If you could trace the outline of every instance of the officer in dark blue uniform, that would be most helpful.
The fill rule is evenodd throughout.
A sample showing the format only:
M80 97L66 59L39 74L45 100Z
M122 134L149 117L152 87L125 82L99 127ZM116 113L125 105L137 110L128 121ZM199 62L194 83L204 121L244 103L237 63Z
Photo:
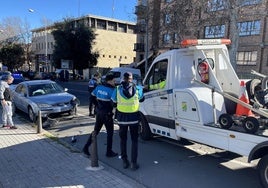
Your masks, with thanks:
M89 116L94 116L95 114L95 110L97 109L95 109L97 104L96 97L92 96L92 94L93 90L97 87L98 83L99 74L97 73L95 73L92 79L90 79L88 84L89 98ZM93 107L94 104L94 113L92 113Z
M106 78L106 83L97 86L92 93L92 96L96 97L97 101L96 116L96 121L94 129L94 133L95 132L97 136L103 125L104 124L107 131L107 147L106 156L109 157L114 157L118 155L118 154L112 151L113 135L114 130L113 115L113 111L112 113L113 108L113 104L111 100L111 97L115 88L115 81L113 75L107 75ZM90 134L89 138L83 149L83 151L86 155L90 155L88 148L91 144L92 140L92 134Z

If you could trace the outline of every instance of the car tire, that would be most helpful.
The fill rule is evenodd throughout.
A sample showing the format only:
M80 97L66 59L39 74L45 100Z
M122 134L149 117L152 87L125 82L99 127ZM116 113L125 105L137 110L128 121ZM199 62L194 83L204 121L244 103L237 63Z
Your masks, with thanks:
M231 116L232 115L226 114L221 114L219 118L219 123L221 127L221 128L226 129L227 129L231 128L234 122Z
M34 113L32 108L30 107L29 106L28 111L29 119L33 122L35 123L37 119L36 114Z
M257 120L255 117L246 117L243 121L243 126L247 133L254 134L258 131L260 125L259 124L258 118Z
M70 117L71 115L74 116L77 114L77 106L76 106L71 110L69 112Z

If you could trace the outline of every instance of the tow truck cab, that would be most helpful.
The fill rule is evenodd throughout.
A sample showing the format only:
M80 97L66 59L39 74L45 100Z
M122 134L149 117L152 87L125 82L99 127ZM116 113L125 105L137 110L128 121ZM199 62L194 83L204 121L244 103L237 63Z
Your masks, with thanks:
M239 95L239 86L240 82L229 61L227 46L223 44L221 40L199 40L199 45L184 44L187 45L191 45L186 48L172 50L162 54L157 57L152 64L143 81L144 89L146 100L141 105L141 111L152 126L165 125L166 129L164 130L153 129L152 132L159 132L163 135L169 137L172 131L176 128L175 123L176 118L179 122L188 121L202 125L214 122L211 92L208 88L203 87L193 82L193 77L220 90L231 94L237 96ZM226 113L226 108L223 96L217 94L214 96L216 100L215 104L217 113L217 119L222 113ZM163 80L165 80L165 87L157 90L150 86L157 84ZM174 134L171 138L177 138L178 134Z
M225 97L219 93L213 91L214 89L238 97L240 90L240 81L235 72L230 62L227 46L231 41L227 39L205 39L203 40L186 40L181 43L184 48L171 50L159 55L153 62L148 71L143 81L145 101L141 103L140 107L141 119L141 138L148 139L153 135L159 135L176 140L184 138L211 146L230 151L245 156L252 156L248 161L266 156L262 165L268 171L267 163L268 145L268 137L263 135L252 135L239 131L222 129L217 122L221 114L230 113L235 110L236 104L227 101ZM263 171L261 173L264 178L262 183L268 186L267 173ZM198 82L208 85L210 87L206 87Z

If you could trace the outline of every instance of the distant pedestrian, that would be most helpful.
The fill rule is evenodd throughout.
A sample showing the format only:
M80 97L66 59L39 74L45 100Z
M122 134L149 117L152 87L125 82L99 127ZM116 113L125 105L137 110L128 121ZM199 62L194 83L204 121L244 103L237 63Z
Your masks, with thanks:
M109 157L114 157L118 155L118 154L113 151L112 152L113 135L114 131L113 114L113 104L111 100L111 97L113 92L115 88L115 81L113 75L107 75L106 78L106 83L97 86L92 93L92 97L96 97L97 101L96 116L96 120L94 130L97 136L103 125L104 123L107 133L107 145L106 156ZM83 148L83 152L87 155L90 155L88 149L91 144L92 140L92 133L91 133L87 142Z
M133 170L138 170L139 166L137 162L138 152L138 140L139 120L140 116L139 111L139 103L144 101L144 98L142 89L140 86L136 86L133 82L133 77L131 72L125 72L123 80L121 83L115 90L112 96L112 100L117 106L117 119L119 127L120 144L121 152L121 158L123 161L123 168L129 168L129 162L127 154L127 139L128 129L130 130L131 142L132 140L131 149L131 164L130 168Z
M99 74L97 73L95 73L93 77L93 78L90 79L88 84L89 100L89 116L93 116L95 115L95 111L97 103L96 97L92 96L92 93L95 88L96 88L99 83ZM94 110L93 112L93 108L94 106Z
M14 124L12 118L12 96L11 91L8 85L12 83L14 79L11 75L12 74L8 74L3 76L1 81L0 82L0 97L2 108L2 123L3 123L2 127L7 127L11 129L17 129L17 128Z

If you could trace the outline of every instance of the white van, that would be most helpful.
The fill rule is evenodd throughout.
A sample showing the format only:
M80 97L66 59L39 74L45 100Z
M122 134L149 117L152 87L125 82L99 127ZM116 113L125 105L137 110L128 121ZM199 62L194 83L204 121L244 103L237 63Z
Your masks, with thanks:
M113 74L115 78L115 84L118 85L120 84L123 79L123 77L124 73L129 72L131 72L133 75L133 82L138 85L141 85L141 71L138 69L126 67L116 67L114 68L113 68L105 75L109 74ZM105 80L105 76L103 76L102 79L103 82Z

